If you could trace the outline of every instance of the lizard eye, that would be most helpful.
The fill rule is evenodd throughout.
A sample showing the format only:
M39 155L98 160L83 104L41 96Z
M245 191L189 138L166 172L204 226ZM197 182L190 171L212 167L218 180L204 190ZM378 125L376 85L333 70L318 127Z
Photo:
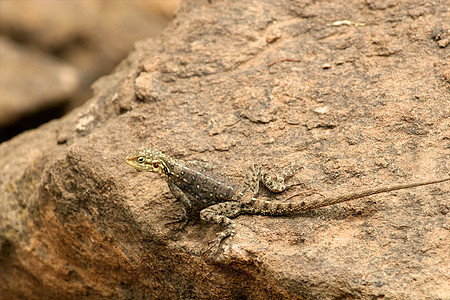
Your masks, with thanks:
M159 166L159 165L156 161L155 163L154 161L153 166L155 169L160 167Z
M137 160L139 163L143 163L145 160L145 158L141 156L142 157L138 157Z

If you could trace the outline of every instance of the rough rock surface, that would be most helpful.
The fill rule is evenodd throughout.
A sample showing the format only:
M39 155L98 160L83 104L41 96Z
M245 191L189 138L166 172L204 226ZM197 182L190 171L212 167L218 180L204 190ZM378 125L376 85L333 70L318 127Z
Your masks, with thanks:
M319 209L293 217L238 216L237 231L231 250L214 262L201 255L201 250L220 228L199 222L188 226L183 233L166 226L166 216L179 211L162 177L156 174L137 172L124 164L124 156L136 147L144 145L158 148L176 157L206 161L216 166L216 171L237 182L241 182L245 166L253 162L261 162L277 169L300 163L304 169L296 176L314 190L341 193L367 186L440 178L448 174L450 155L449 54L442 42L448 32L449 6L440 1L345 1L327 2L305 1L192 1L183 3L174 21L158 39L143 41L115 71L95 84L95 96L89 103L65 117L28 132L0 145L0 294L16 298L102 298L125 299L147 298L322 299L449 299L449 203L450 187L448 183L373 196L366 199ZM281 59L296 59L301 61L283 61L268 67L270 63Z

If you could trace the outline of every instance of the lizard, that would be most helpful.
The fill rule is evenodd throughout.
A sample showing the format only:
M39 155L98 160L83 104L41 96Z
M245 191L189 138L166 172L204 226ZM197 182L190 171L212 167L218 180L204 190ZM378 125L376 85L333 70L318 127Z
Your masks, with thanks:
M231 241L236 232L236 224L232 219L242 214L274 216L288 216L321 207L327 206L382 193L450 181L450 177L428 181L416 182L374 187L335 196L323 197L308 201L281 202L258 198L259 186L263 185L271 192L280 193L297 184L287 185L284 181L294 174L298 168L280 175L271 173L259 164L252 165L247 172L241 186L237 185L229 180L212 173L192 162L187 162L180 159L176 159L156 149L146 148L139 148L130 153L125 160L127 164L139 170L165 174L168 187L177 200L183 204L183 214L178 217L175 222L188 222L190 218L196 217L208 223L214 223L224 227L209 244L205 252L210 251L217 253L223 240L228 238L231 246ZM296 194L288 198L300 195Z

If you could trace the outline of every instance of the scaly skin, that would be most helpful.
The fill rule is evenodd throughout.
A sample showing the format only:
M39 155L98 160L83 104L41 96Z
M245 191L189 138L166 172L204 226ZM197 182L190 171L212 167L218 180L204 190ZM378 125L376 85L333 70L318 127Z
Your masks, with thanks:
M174 159L158 150L147 148L139 148L126 157L126 163L139 170L166 174L169 188L176 198L185 206L186 214L179 221L185 221L199 213L202 220L225 227L210 244L206 251L218 252L222 240L228 237L231 239L236 233L236 223L230 219L243 214L249 214L275 216L283 216L294 215L300 212L357 199L376 194L449 181L450 177L436 180L377 187L333 197L324 197L311 201L291 202L273 202L256 198L259 190L259 184L261 183L272 192L280 193L288 188L299 184L285 185L285 179L293 175L299 168L294 169L282 175L271 174L259 165L254 165L248 170L241 188L229 181L195 167L195 164L181 160Z

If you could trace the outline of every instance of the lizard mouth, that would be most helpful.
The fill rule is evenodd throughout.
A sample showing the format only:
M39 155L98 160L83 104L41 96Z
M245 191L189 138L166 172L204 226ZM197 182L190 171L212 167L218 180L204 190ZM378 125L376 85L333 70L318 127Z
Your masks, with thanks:
M129 165L137 169L140 169L140 166L135 162L135 158L130 156L128 156L127 158L126 156L125 162Z

